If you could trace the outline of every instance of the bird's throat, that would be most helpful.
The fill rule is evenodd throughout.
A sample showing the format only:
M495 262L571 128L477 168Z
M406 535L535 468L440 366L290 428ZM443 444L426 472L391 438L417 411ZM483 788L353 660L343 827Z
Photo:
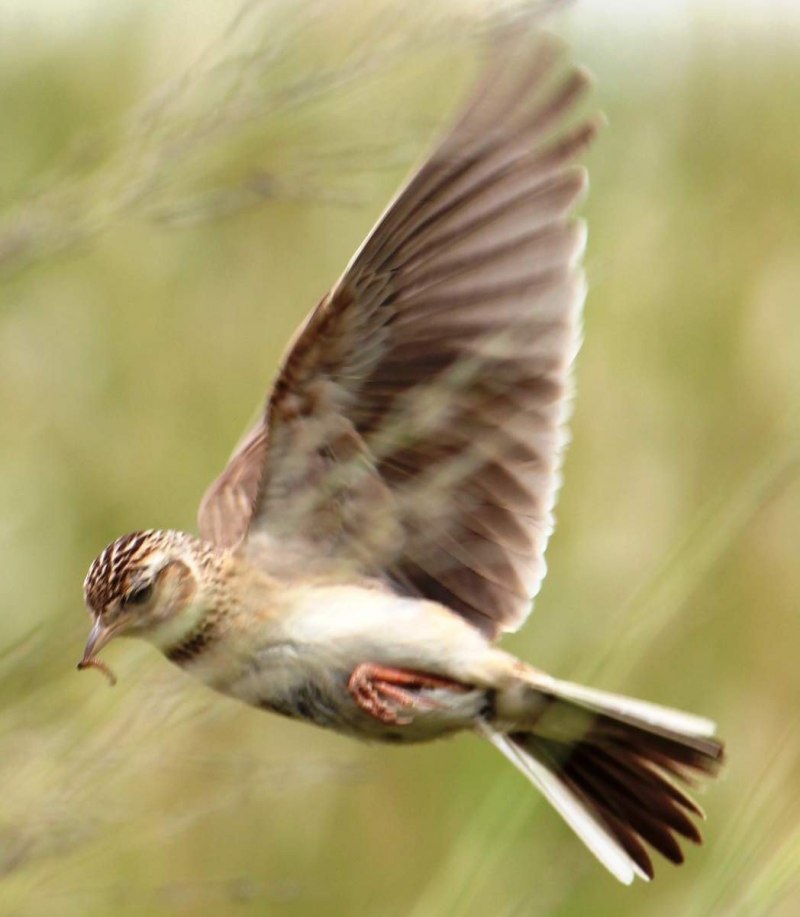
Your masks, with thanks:
M147 634L147 639L172 660L175 654L180 655L181 648L193 645L200 647L201 643L208 643L212 639L211 635L216 628L215 622L219 616L215 610L195 604L191 604L180 612L161 622ZM206 634L205 642L201 638L201 634Z
M219 640L221 632L219 615L212 612L208 612L180 637L169 645L162 646L162 651L169 660L181 666L188 664L204 654L207 650Z

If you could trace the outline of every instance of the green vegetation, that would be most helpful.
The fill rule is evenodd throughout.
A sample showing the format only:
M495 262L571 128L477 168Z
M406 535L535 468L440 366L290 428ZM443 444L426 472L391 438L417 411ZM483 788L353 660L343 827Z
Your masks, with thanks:
M796 45L777 29L746 33L702 17L663 37L595 31L575 8L562 22L599 82L595 100L611 122L591 154L589 294L573 431L546 584L527 627L507 644L542 668L714 717L729 743L729 766L705 795L707 843L679 871L661 863L654 885L618 888L507 763L469 737L413 750L367 747L251 710L210 694L141 645L123 642L104 653L121 680L112 691L97 674L74 672L88 628L79 588L90 560L113 536L142 526L192 528L196 504L256 408L292 329L333 280L468 81L480 27L449 5L432 17L418 4L308 3L248 4L238 21L196 57L209 35L139 15L102 20L50 43L28 36L0 56L0 361L2 372L0 704L0 913L74 915L138 914L623 915L794 914L800 893L798 676L800 545L800 187Z

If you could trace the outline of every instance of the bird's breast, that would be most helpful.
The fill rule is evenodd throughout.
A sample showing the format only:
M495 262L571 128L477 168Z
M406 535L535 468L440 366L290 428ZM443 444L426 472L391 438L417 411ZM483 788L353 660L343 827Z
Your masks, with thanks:
M496 652L474 628L439 606L370 589L344 586L323 588L288 590L281 608L268 614L243 614L227 622L225 629L214 633L214 639L188 644L174 661L217 690L255 707L364 738L389 741L421 741L471 725L486 701L486 680L481 677L485 662ZM451 693L441 689L426 689L423 707L406 726L387 725L360 709L347 686L355 667L366 662L441 675L476 688Z

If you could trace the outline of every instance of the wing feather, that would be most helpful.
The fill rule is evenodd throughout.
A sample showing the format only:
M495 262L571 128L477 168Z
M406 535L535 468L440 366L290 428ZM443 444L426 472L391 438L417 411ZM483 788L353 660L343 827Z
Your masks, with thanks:
M461 116L383 214L334 287L307 319L285 357L261 423L252 431L200 506L201 534L226 545L236 544L274 569L283 555L308 566L343 565L363 575L379 576L400 591L441 601L491 635L520 625L545 573L544 555L557 483L571 362L577 350L584 285L579 266L586 230L571 214L586 188L586 173L574 162L598 130L596 118L569 123L590 82L584 70L566 64L561 44L541 33L533 42L518 38L502 43Z

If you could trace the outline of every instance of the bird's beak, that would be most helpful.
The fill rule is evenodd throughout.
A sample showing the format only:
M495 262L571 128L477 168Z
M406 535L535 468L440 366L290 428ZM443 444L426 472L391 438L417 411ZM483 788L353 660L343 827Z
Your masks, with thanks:
M94 622L86 645L83 657L80 664L82 667L90 662L93 657L109 642L113 635L114 628L103 623L98 615Z
M116 683L116 678L108 667L94 656L109 642L120 628L118 626L104 624L98 616L94 622L81 660L76 667L80 670L91 667L96 668L105 674L112 686Z

